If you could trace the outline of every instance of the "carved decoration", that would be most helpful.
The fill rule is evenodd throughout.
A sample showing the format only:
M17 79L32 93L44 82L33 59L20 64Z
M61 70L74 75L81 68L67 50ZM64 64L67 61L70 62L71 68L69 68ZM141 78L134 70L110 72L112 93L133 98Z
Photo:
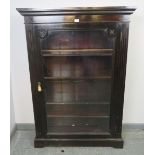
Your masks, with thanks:
M104 27L103 32L110 37L115 37L116 33L115 29L109 28L105 28Z
M104 31L106 33L108 33L108 28L105 28Z
M114 29L109 29L109 35L114 35L115 33Z
M42 29L39 30L39 37L42 39L46 38L48 35L48 30L42 28Z

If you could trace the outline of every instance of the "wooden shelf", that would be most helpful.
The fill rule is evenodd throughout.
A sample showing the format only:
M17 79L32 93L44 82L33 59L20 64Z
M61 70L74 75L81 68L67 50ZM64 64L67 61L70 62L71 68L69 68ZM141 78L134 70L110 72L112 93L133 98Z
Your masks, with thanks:
M47 115L47 118L63 118L61 117L66 118L109 118L109 116L87 116L73 115Z
M45 76L44 79L47 80L98 80L107 79L111 79L111 76L107 76L109 75L105 76L101 76L89 77L55 77Z
M68 103L62 102L64 103L60 102L46 102L46 105L76 105L74 104L79 105L95 105L93 104L97 105L100 104L98 105L102 104L107 105L111 104L108 102L91 102L93 101L89 102L90 101L86 102L78 102L74 101L76 102L66 102Z
M112 52L114 52L114 49L53 49L47 50L49 49L43 49L45 50L41 50L42 57L43 56L102 56L100 55L107 56L112 56Z

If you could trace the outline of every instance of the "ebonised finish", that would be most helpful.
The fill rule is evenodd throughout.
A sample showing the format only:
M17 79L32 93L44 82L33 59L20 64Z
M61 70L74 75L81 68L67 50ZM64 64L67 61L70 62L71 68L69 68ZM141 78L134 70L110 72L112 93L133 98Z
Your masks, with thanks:
M36 9L20 8L16 9L24 16L25 23L27 43L31 84L34 112L36 132L36 137L34 143L35 147L54 146L109 146L119 148L123 148L123 141L121 136L124 95L128 40L129 22L129 15L135 11L135 7L100 7L98 8L70 8L48 9Z

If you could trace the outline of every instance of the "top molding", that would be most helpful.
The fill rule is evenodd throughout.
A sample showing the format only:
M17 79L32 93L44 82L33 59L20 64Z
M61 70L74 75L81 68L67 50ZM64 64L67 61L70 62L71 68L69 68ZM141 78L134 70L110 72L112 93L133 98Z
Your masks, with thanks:
M136 7L122 6L112 6L110 7L73 7L65 8L49 9L45 9L27 8L17 8L17 10L21 15L26 16L42 16L59 15L115 15L128 15L133 14L133 13L136 9Z

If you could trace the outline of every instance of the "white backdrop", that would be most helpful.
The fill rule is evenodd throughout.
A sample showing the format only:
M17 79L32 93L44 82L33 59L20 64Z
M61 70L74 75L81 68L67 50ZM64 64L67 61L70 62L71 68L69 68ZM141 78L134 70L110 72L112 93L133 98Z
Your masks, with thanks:
M143 113L144 108L143 103L144 102L143 95L144 88L143 83L143 32L143 0L118 0L120 1L112 0L101 0L103 1L97 0L66 0L62 1L62 0L53 1L49 0L27 0L23 1L19 0L12 0L11 3L11 64L11 74L12 94L12 98L14 107L15 117L15 123L33 123L34 121L33 112L32 99L30 85L30 80L28 64L27 51L25 32L24 21L23 17L16 11L16 8L47 8L71 6L76 7L86 7L91 6L89 7L98 6L115 6L115 5L119 6L123 5L128 6L137 6L138 9L136 11L131 17L130 30L129 36L128 59L127 65L126 84L125 93L124 110L124 114L123 123L143 123L144 111ZM11 112L13 108L11 105Z

